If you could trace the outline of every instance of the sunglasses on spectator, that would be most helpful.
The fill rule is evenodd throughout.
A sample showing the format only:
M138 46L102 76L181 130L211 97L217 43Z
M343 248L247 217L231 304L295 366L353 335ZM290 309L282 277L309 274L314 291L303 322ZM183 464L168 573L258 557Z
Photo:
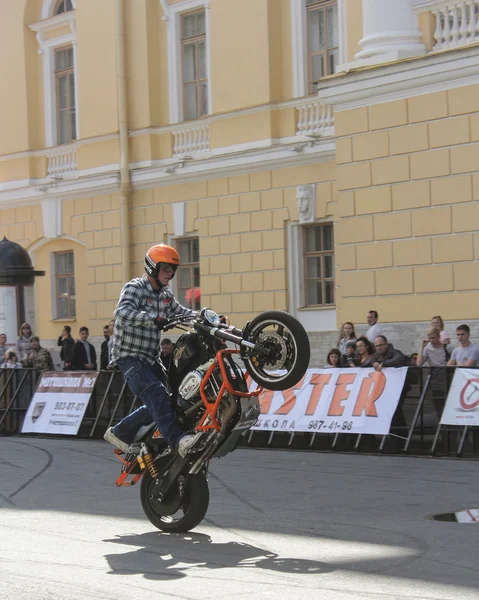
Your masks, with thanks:
M160 263L160 269L166 272L166 273L170 273L175 274L177 269L177 265L175 265L167 263Z

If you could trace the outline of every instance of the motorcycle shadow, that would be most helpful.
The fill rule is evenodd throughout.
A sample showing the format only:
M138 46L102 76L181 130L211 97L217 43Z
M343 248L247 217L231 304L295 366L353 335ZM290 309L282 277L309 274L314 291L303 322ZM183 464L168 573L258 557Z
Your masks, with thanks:
M304 574L321 574L335 571L336 567L317 561L295 558L286 558L264 549L240 542L215 543L209 535L198 533L174 534L151 532L146 534L119 536L113 539L104 540L104 542L140 547L136 550L125 553L104 555L111 569L108 574L117 575L129 575L140 574L151 580L179 579L187 576L189 570L236 568L261 569L285 573Z

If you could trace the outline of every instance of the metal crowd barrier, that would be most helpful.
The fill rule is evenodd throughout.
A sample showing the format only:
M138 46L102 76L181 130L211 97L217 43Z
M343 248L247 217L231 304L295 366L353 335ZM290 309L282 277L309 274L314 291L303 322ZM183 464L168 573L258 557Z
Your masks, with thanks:
M426 368L410 367L398 407L394 415L389 434L383 436L359 434L339 433L250 431L243 440L242 445L259 448L279 448L286 449L398 454L407 453L416 455L468 457L479 458L479 428L439 425L440 418L455 369L449 368ZM140 400L132 394L119 371L101 371L99 375L77 437L100 439L108 427L112 426L140 405ZM24 417L34 393L40 373L31 369L0 369L0 435L12 435L20 433Z

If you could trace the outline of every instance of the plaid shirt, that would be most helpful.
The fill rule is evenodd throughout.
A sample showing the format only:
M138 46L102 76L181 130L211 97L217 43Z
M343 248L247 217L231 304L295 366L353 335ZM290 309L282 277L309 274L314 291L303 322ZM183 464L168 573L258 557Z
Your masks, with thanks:
M179 304L169 287L165 286L158 293L154 291L146 275L136 278L125 284L121 292L119 301L114 313L115 323L111 355L111 364L114 365L119 358L134 357L152 365L159 350L159 345L161 334L155 324L155 319L159 317L166 319L181 315L196 315L196 311L186 308Z

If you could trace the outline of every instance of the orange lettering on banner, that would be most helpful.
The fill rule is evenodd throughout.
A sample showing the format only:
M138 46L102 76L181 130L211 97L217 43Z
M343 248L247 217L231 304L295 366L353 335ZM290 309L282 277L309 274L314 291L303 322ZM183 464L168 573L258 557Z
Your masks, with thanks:
M313 374L309 383L313 385L313 388L308 405L306 412L306 415L312 415L315 413L319 399L322 393L325 386L329 383L331 378L331 374Z
M270 390L265 390L260 394L259 398L260 404L260 410L261 414L268 414L269 412L274 395L274 391Z
M355 373L348 373L346 374L340 374L337 380L336 385L336 389L333 396L328 414L328 416L339 416L343 415L344 407L340 404L349 397L350 391L346 390L346 386L354 382L356 375Z
M369 377L363 380L360 390L353 412L353 416L361 416L365 412L366 416L371 417L377 417L377 413L374 402L381 396L386 384L386 377L382 371L376 371L369 374Z
M284 404L277 410L275 414L280 415L284 415L289 414L296 402L296 396L293 390L299 390L303 386L304 376L294 387L286 390L282 391L283 396L285 400Z

